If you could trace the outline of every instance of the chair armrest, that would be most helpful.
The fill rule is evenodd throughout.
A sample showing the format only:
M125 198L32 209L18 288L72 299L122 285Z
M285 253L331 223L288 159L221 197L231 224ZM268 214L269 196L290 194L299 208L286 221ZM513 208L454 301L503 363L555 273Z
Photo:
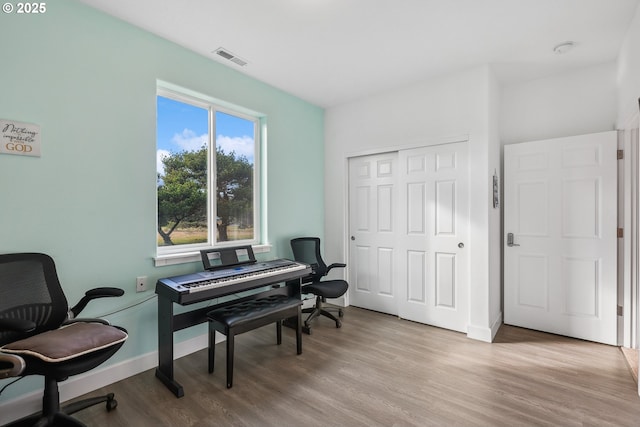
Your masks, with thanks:
M119 288L109 287L101 287L99 288L92 289L86 292L84 297L73 307L70 310L70 317L75 318L87 305L91 300L99 298L108 297L118 297L124 294L123 290Z
M16 377L20 375L24 370L26 366L25 362L23 358L17 355L4 353L0 353L0 380L11 377Z
M0 330L9 331L20 332L24 332L24 333L33 331L37 327L36 323L30 320L26 319L0 318Z
M336 268L342 268L346 267L346 264L342 263L331 263L327 268L326 272L328 273L331 269Z

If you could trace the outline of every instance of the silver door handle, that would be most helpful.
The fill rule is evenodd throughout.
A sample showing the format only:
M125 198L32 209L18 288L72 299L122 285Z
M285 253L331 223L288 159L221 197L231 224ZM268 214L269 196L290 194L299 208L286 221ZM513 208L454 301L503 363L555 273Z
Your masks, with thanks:
M507 246L511 247L516 246L521 246L518 244L514 243L514 234L512 233L508 233L507 236Z

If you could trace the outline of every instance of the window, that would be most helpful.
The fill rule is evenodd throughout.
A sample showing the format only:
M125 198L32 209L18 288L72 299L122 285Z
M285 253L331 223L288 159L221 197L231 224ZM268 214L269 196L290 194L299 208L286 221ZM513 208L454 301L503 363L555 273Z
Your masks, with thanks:
M260 118L215 103L214 101L159 88L157 95L157 244L159 255L200 250L204 247L259 243L259 187L257 168L259 164Z

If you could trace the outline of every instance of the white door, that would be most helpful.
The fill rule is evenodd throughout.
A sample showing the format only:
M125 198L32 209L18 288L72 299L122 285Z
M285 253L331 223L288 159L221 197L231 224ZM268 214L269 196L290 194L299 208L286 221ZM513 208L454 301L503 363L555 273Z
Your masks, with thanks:
M399 316L411 320L462 332L467 332L468 314L468 227L469 223L468 200L468 176L467 143L463 142L401 151L399 155L399 185L400 229L398 233L399 265Z
M397 315L395 268L396 260L395 238L397 230L396 221L397 191L395 182L397 159L398 153L390 153L352 158L349 162L349 191L350 237L349 300L351 305Z
M616 281L617 231L617 140L616 131L510 145L504 147L504 323L613 345L617 345L617 285Z

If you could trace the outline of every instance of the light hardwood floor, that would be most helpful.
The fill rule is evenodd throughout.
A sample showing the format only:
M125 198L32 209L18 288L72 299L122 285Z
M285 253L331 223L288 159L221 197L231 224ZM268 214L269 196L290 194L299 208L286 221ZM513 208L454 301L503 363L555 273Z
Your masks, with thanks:
M175 361L176 378L185 388L185 397L177 399L156 379L152 369L92 393L114 391L120 406L108 414L102 404L74 415L91 426L173 426L245 426L276 427L297 426L640 426L640 397L624 357L618 348L503 325L493 344L470 340L463 334L402 320L390 315L350 307L346 310L342 329L336 329L328 319L321 319L310 336L303 336L303 354L296 356L294 331L284 330L282 346L275 346L275 326L269 326L238 336L236 342L234 386L230 390L225 388L224 343L218 344L216 350L216 373L207 374L206 349Z

